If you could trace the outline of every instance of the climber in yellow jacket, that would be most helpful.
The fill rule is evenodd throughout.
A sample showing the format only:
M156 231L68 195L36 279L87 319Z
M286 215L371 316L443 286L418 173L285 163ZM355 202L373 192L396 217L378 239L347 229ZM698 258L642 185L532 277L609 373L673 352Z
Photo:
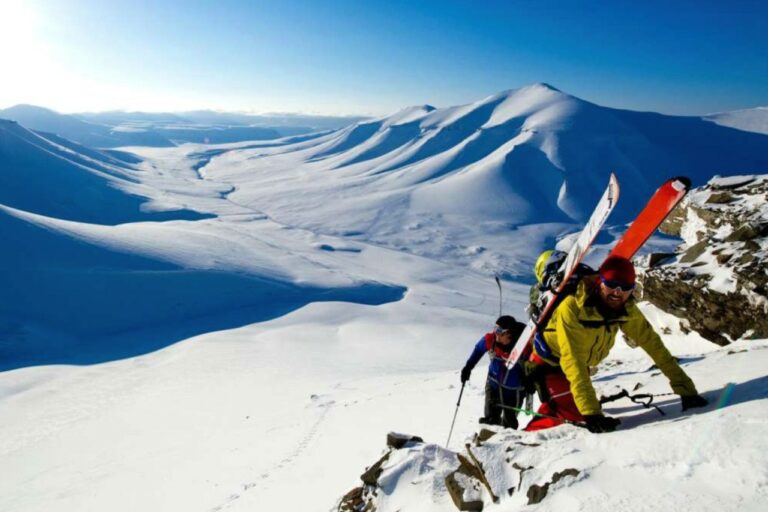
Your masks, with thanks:
M552 417L536 417L525 430L538 430L563 423L553 417L585 423L592 432L606 432L614 430L620 424L618 419L603 415L600 404L590 378L589 367L595 366L605 358L614 344L619 329L630 340L646 351L669 381L674 392L682 397L683 409L707 405L707 400L699 395L693 382L682 369L638 308L632 295L635 284L635 272L633 264L625 258L611 257L601 266L597 276L583 278L574 294L563 299L552 315L543 332L536 335L531 361L538 365L539 387L542 403L539 413Z

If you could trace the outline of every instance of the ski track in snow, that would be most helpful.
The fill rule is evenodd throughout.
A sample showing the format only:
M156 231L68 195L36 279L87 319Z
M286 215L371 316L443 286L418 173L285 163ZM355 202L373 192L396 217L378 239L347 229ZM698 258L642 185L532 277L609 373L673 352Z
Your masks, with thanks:
M276 464L272 470L263 473L259 475L258 479L243 483L239 485L239 491L228 496L224 502L210 509L210 512L219 512L228 508L247 493L264 485L271 479L279 478L286 472L290 471L292 465L296 459L300 458L302 454L312 442L317 435L320 428L327 416L331 411L336 403L332 400L328 401L318 405L321 411L317 418L300 441L295 445L294 449Z

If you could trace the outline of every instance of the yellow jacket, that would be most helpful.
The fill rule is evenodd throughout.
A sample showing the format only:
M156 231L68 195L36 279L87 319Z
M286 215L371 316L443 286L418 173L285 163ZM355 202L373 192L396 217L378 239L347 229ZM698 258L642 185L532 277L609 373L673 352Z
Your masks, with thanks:
M568 380L575 403L582 415L601 414L601 407L590 378L589 367L595 366L607 356L614 343L619 329L630 339L645 350L669 381L674 392L682 396L696 395L697 391L692 381L680 367L637 306L634 298L630 298L623 311L617 313L616 317L605 318L598 309L600 299L595 279L585 278L579 285L575 294L567 297L558 305L543 333L544 340L554 356L559 359L559 364ZM544 358L549 364L558 365L553 360Z

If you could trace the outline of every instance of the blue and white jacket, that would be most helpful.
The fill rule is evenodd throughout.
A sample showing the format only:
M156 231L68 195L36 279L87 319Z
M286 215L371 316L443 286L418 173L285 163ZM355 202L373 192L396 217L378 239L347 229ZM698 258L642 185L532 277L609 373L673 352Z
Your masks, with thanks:
M522 369L519 363L507 371L506 364L506 360L510 352L505 350L496 342L495 333L487 333L477 342L473 351L466 363L470 370L474 368L484 354L488 353L491 358L488 374L487 382L493 389L498 390L500 386L504 390L517 390L522 388ZM510 345L506 348L511 349L512 345Z

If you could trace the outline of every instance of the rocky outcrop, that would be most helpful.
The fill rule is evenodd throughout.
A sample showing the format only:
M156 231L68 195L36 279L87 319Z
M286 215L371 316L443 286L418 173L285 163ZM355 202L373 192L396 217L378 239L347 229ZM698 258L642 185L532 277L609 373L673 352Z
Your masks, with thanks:
M642 298L665 311L681 318L681 328L693 330L721 346L738 339L768 338L768 262L768 175L757 176L715 177L705 185L692 191L660 228L666 233L682 237L684 241L673 255L653 255L640 262L641 272Z
M424 443L421 437L391 432L387 436L387 450L378 461L366 468L360 477L363 485L352 489L341 498L336 508L339 512L375 512L377 508L376 503L381 489L379 480L384 470L385 465L394 451Z
M399 482L413 478L414 466L433 472L433 488L439 488L443 486L458 511L482 511L484 506L483 496L487 494L495 504L500 500L494 493L485 473L483 465L472 450L469 443L465 445L467 456L441 448L436 445L426 445L421 437L395 433L388 433L387 438L387 450L380 459L365 470L360 477L363 485L354 488L341 498L336 508L340 512L375 512L378 508L381 497L391 494ZM486 431L486 440L495 435L494 431Z
M579 469L572 468L568 468L562 471L554 473L551 480L541 485L532 484L527 490L528 505L540 503L547 495L551 486L567 476L577 477L580 473Z
M520 504L537 504L558 490L566 488L587 476L585 470L566 466L564 458L573 451L569 449L560 456L554 456L551 463L542 461L542 444L528 439L530 434L509 429L483 430L468 441L460 452L455 452L434 444L424 443L419 437L388 434L388 451L361 475L362 485L351 490L340 500L336 508L340 512L374 512L378 510L400 510L402 506L412 505L412 499L427 496L428 510L448 511L452 510L477 512L495 507L504 500ZM571 438L574 427L568 426L559 432L567 438Z

